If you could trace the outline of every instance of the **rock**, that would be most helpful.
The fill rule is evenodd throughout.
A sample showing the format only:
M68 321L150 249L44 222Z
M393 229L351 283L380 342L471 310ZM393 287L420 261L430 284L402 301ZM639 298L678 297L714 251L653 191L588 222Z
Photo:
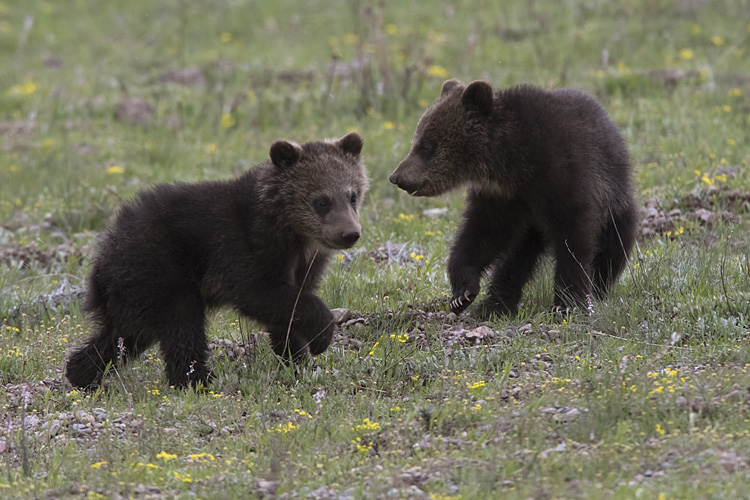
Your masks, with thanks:
M714 213L706 209L700 208L695 211L696 218L702 221L707 224L712 224L717 216Z
M259 477L256 481L255 487L251 489L251 493L257 495L262 498L275 495L279 485L279 481L269 481Z
M479 340L494 337L494 331L490 328L486 326L480 326L472 330L465 332L465 337L470 340Z
M88 435L93 433L92 429L87 427L82 424L71 424L71 430L73 437L78 437Z
M443 208L437 208L427 209L423 210L422 214L426 217L437 218L444 217L447 213L448 210L446 206Z
M28 416L24 419L24 426L31 429L35 428L40 424L41 420L39 417L32 415Z
M529 334L533 333L533 329L532 324L528 323L518 328L517 331L520 334Z
M338 325L345 323L350 320L351 314L351 310L344 308L336 308L331 310L332 315L333 313L334 323Z
M659 213L657 209L652 207L648 207L645 211L645 218L647 219L651 218L655 218L658 214Z
M570 407L548 407L539 411L544 414L551 414L554 421L559 423L563 423L570 422L577 419L581 415L581 411L579 409Z

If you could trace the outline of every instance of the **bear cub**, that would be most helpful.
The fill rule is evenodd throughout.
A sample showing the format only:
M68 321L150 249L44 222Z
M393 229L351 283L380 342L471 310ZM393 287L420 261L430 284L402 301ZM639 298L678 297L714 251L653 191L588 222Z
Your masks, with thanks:
M490 272L489 288L477 314L516 314L524 285L529 281L545 249L551 252L556 260L554 285L556 310L588 305L589 295L600 298L624 269L637 230L637 207L633 191L628 149L617 128L593 97L572 89L545 90L528 84L495 92L485 81L476 81L467 86L455 79L444 82L440 96L424 113L417 125L410 152L390 176L390 181L414 196L436 196L463 185L468 185L465 214L449 255L448 272L452 290L451 310L459 314L473 302L480 291L480 279L484 272Z
M270 161L263 162L234 180L193 183L162 184L139 194L134 200L124 204L103 237L88 282L85 306L97 330L67 361L67 377L74 386L90 389L99 385L107 364L132 359L157 342L165 361L168 384L178 387L207 382L211 374L206 365L208 350L205 329L207 309L228 305L267 328L274 352L286 361L303 362L309 353L317 355L329 347L335 328L333 314L314 293L333 251L352 247L360 237L359 213L368 184L365 166L359 161L363 140L354 132L338 140L303 144L277 141L270 147Z

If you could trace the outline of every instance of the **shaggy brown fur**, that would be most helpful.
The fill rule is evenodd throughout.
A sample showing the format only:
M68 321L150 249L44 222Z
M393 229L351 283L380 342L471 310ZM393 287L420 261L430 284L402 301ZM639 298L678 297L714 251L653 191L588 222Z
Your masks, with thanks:
M301 146L279 140L270 147L270 159L235 180L186 184L159 185L125 204L104 236L89 279L85 306L98 330L67 362L67 376L73 385L84 388L97 387L108 364L133 358L155 343L160 344L170 385L179 386L208 381L206 325L206 308L229 306L264 325L269 331L274 351L285 360L303 361L309 352L319 354L329 346L334 330L332 313L314 293L333 250L351 247L360 237L359 211L368 183L365 168L360 162L362 139L354 132L337 141L308 143Z
M392 182L415 196L435 196L463 185L469 185L464 222L454 242L447 267L453 294L450 307L457 312L463 311L480 292L480 276L491 270L491 285L479 314L516 313L522 289L533 273L544 250L549 248L556 259L555 306L586 305L589 293L601 297L621 272L634 242L637 220L637 210L630 178L631 167L627 148L618 130L595 100L581 92L569 89L547 90L527 85L494 92L489 83L476 81L466 87L457 80L445 81L440 97L427 109L417 125L411 151L389 178Z

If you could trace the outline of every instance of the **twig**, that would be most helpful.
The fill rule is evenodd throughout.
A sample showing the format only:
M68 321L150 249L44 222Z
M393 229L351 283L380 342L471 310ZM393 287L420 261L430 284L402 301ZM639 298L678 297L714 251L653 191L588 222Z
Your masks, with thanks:
M288 345L289 351L290 359L292 359L291 347L289 343L290 334L295 312L300 298L306 282L310 271L313 265L318 254L318 250L316 250L311 260L301 284L291 313L285 340L287 347Z
M728 308L732 311L729 301L726 283L725 266L726 268L726 257L728 242L731 237L733 233L733 230L730 230L729 236L725 239L725 243L723 251L721 264L720 267L720 273L723 291L724 297Z

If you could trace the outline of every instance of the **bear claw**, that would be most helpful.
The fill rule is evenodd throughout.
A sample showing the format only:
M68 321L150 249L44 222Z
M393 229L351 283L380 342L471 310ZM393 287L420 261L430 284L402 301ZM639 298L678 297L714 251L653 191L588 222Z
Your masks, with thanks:
M476 295L471 294L467 289L463 294L453 298L450 302L450 307L451 311L455 313L459 313L466 309L473 301Z

